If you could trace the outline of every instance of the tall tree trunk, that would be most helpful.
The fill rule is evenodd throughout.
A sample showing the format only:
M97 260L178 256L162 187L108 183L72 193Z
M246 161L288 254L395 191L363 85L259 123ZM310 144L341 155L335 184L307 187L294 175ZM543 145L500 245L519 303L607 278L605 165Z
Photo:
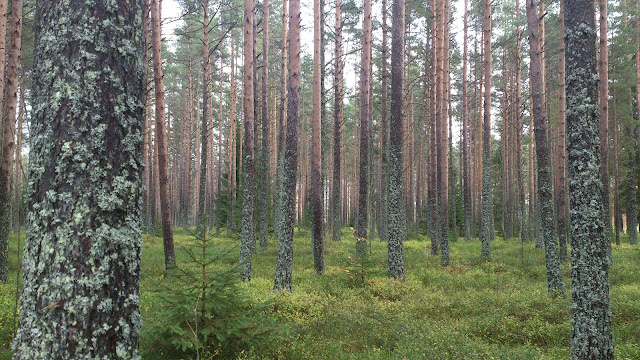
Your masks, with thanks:
M566 153L566 85L565 81L566 55L565 51L564 40L560 38L559 76L560 86L559 93L559 121L558 125L559 143L558 155L559 159L559 165L558 170L559 174L557 208L558 212L557 216L558 222L559 252L559 261L566 262L568 258L567 253L567 242L569 226L569 214L567 188L566 167L567 162ZM564 21L564 1L560 1L560 34L564 33L565 28Z
M14 359L50 358L54 359L109 358L139 358L138 350L140 321L138 288L141 250L141 196L143 101L142 31L143 1L137 0L110 7L107 1L96 1L87 6L74 2L38 2L36 18L37 34L33 80L33 115L29 169L30 176L28 214L24 260L23 289L20 302L19 327L13 345ZM13 1L14 24L20 25L22 1ZM86 54L81 68L76 67L77 54ZM82 76L86 72L102 73L106 76ZM18 50L20 29L14 31ZM15 56L16 71L19 62Z
M571 358L575 360L582 359L614 359L614 346L611 327L611 313L609 303L609 260L602 216L603 210L601 202L602 184L599 180L601 163L599 158L598 117L598 88L596 72L595 6L592 0L565 1L565 21L566 71L568 163L570 207L572 215L571 222L571 294L572 298L571 313Z
M294 209L296 200L295 196L298 153L298 129L300 113L300 84L301 76L300 43L301 18L300 13L300 0L289 0L289 62L290 68L288 86L287 121L286 152L284 158L284 165L283 180L280 197L280 202L282 214L280 228L281 236L278 240L278 251L276 261L276 267L274 279L274 290L292 290L293 238Z
M554 216L552 192L551 165L549 157L547 134L547 118L544 106L542 75L542 63L540 23L536 9L535 0L527 0L527 14L529 31L530 53L530 61L531 85L533 104L533 117L535 125L535 131L538 185L539 215L541 219L541 229L544 233L544 241L548 290L550 294L559 293L564 295L564 285L558 259L558 247Z
M230 99L229 140L229 154L230 158L229 165L229 177L230 191L228 212L227 225L227 234L229 234L231 229L235 229L235 215L236 193L237 182L236 178L237 174L237 133L236 114L237 90L235 56L235 46L232 39L231 50L231 60Z
M197 223L198 231L203 231L207 212L207 196L208 160L209 150L208 141L210 122L212 115L212 110L210 104L211 90L211 66L209 50L209 0L204 0L203 7L203 88L202 111L202 122L200 126L201 141L199 187L198 198L198 210Z
M526 211L525 210L525 196L522 164L523 144L523 132L522 109L521 82L521 64L522 62L520 20L520 1L516 0L516 30L517 34L516 47L516 81L515 79L516 94L515 105L516 109L515 113L516 119L516 167L518 194L518 207L520 224L519 233L520 242L523 242L525 238Z
M332 203L333 207L332 212L332 241L341 241L341 229L342 225L341 208L341 136L341 128L343 116L343 70L342 47L342 25L341 0L336 0L336 13L335 17L336 21L335 30L335 60L334 83L334 120L333 127L334 131L333 158L333 198ZM383 54L385 52L383 47Z
M269 62L269 0L263 0L263 33L262 56L262 81L261 86L262 98L262 125L261 174L261 178L263 183L262 190L260 197L260 247L262 251L266 251L268 247L269 203L271 183L270 172L270 164L269 160L270 150L269 136L270 132L270 126L267 91Z
M448 116L449 112L448 108L449 94L449 30L449 0L442 0L442 11L440 23L440 28L443 34L440 36L441 46L440 44L442 58L441 65L441 95L440 99L441 103L440 121L439 125L440 135L438 139L438 164L439 208L439 221L441 253L441 266L449 266L449 203L448 192L449 194L448 163Z
M322 105L321 82L321 58L320 54L321 50L320 21L321 15L320 0L314 0L314 61L313 84L313 103L312 136L311 179L312 237L314 258L314 265L316 272L320 274L324 272L324 256L323 233L322 229L323 223L323 192L322 175L321 132L321 109Z
M369 83L369 75L371 63L370 55L371 39L371 0L364 0L363 30L360 81L360 123L359 170L359 186L358 209L358 216L356 230L356 254L363 254L366 246L367 226L367 213L368 188L369 184L368 180L369 163L368 159L369 133L369 92L370 88Z
M255 118L254 95L254 40L255 0L244 0L244 70L243 74L244 78L243 84L244 90L243 98L244 118L244 134L243 171L244 176L243 187L241 242L240 256L241 266L241 277L243 281L251 281L251 263L252 243L255 248L256 232L255 216L256 208L255 204L256 198L255 142L254 137Z
M614 215L615 237L616 245L620 245L620 232L622 228L622 223L620 206L619 187L619 162L618 139L618 129L616 113L616 97L615 72L615 64L612 68L611 78L615 80L612 87L612 92L613 112L612 116L613 138L614 169Z
M274 195L274 231L276 238L280 238L280 225L282 221L282 207L280 203L280 195L282 191L283 172L286 136L286 118L285 114L286 110L287 75L287 60L286 55L288 31L287 32L288 10L288 0L283 0L282 29L281 47L280 76L280 98L278 119L277 154L277 158L276 185Z
M629 177L629 194L627 216L627 229L630 240L630 244L634 245L638 242L637 201L637 181L636 174L638 169L632 153L629 153L628 157Z
M483 34L484 34L484 84L485 88L484 93L483 129L482 152L482 211L481 234L482 248L481 255L486 258L491 258L491 253L490 244L494 237L493 216L493 203L491 169L491 95L492 91L491 86L491 65L492 61L491 46L491 0L485 0L484 9Z
M389 174L389 217L388 250L388 271L390 276L396 279L404 279L404 250L403 243L406 238L406 212L404 198L404 187L402 175L403 153L403 140L404 136L403 127L403 92L404 42L405 0L393 0L392 10L393 14L392 23L392 48L391 91L390 156L389 161L390 165Z
M222 157L223 151L222 140L223 126L222 128L223 120L223 77L224 73L223 68L224 53L221 48L220 52L219 87L219 112L218 119L219 117L218 126L218 159L216 179L217 187L216 192L217 196L216 213L216 233L220 233L220 228L222 221L222 180Z
M470 166L468 116L469 116L468 105L467 67L468 59L467 43L468 21L468 0L464 0L463 31L463 50L462 99L463 138L462 149L463 173L463 187L464 209L464 237L466 241L471 241L472 208L471 207L471 185Z
M6 283L8 279L8 240L11 220L10 209L10 176L14 151L15 140L13 135L15 128L18 83L19 79L19 70L21 54L22 14L22 0L12 0L12 22L9 30L10 38L6 78L1 78L0 82L6 81L4 95L1 126L2 132L2 144L0 156L0 283ZM0 22L0 31L4 30ZM0 18L5 18L3 13ZM3 61L0 66L5 66Z
M176 261L171 224L170 210L171 204L168 180L168 162L165 123L165 114L164 91L163 74L161 54L160 6L158 0L152 0L151 16L152 24L152 38L154 77L155 91L155 111L156 141L158 144L158 172L160 196L165 264L166 269L171 269L176 267Z

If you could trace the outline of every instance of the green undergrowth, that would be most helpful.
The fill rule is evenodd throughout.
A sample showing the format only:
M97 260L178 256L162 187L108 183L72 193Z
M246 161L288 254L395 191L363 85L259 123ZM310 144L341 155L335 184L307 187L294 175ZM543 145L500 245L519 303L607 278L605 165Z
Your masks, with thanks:
M485 260L480 257L481 244L477 239L467 243L462 239L450 244L451 267L441 268L439 256L429 256L430 241L423 237L405 242L407 275L404 283L386 277L386 243L375 241L371 243L371 252L362 259L355 256L355 240L350 229L344 228L341 242L325 241L325 274L317 275L314 270L309 230L296 231L294 250L293 293L274 294L272 290L277 242L271 237L267 252L260 252L253 259L252 283L239 285L240 291L256 306L266 306L267 315L280 324L275 348L262 349L257 345L235 353L236 358L331 359L565 359L569 357L570 317L570 295L565 298L550 298L547 293L543 250L535 249L533 242L522 245L516 239L504 240L497 238L492 244L492 260ZM628 238L623 237L621 246L613 245L613 265L611 271L611 305L616 359L640 359L640 247L628 245ZM141 311L143 318L141 350L144 359L168 359L160 346L157 332L152 331L164 304L156 289L165 280L162 238L143 236L143 254L141 284ZM10 359L8 348L12 334L12 323L15 292L16 238L11 239L11 279L9 284L0 285L0 359ZM221 249L231 249L231 255L211 265L214 270L222 272L237 265L239 237L213 237L213 244ZM194 242L188 231L176 228L175 235L178 263L187 263L187 253L183 249ZM562 265L568 295L570 293L569 264Z

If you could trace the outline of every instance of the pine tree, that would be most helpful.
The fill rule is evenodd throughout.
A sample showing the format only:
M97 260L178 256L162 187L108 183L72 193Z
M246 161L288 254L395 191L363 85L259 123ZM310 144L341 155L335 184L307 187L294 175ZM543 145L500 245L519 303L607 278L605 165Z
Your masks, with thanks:
M396 279L404 279L404 250L403 243L406 239L407 223L404 195L403 172L403 147L404 133L403 128L404 106L403 95L404 97L403 84L404 56L405 0L393 0L392 11L392 17L391 95L390 147L389 162L389 218L388 241L388 267L389 275Z
M28 212L19 326L13 345L14 359L52 358L58 359L103 358L137 359L140 321L138 288L141 250L142 137L143 111L143 0L138 0L116 5L108 1L96 1L87 6L74 2L40 2L37 8L37 35L33 83L33 114L29 168Z
M482 209L481 236L482 246L481 255L486 258L491 258L491 253L490 244L494 237L493 214L493 199L491 181L491 119L491 65L492 61L491 46L491 33L492 29L491 20L491 0L485 0L484 5L483 39L484 43L484 109L483 113L484 117L483 121L482 160Z
M613 359L614 349L611 326L611 313L609 303L609 262L603 217L602 194L602 183L600 179L600 156L597 64L596 59L595 3L590 0L565 1L565 25L567 108L568 167L570 195L571 223L571 294L572 298L571 313L571 358L575 360L582 359Z

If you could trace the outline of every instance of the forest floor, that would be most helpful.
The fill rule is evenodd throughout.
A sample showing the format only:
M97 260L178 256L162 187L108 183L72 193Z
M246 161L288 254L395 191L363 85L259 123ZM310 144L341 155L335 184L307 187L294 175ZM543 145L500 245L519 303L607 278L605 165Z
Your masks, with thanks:
M325 241L325 273L319 276L314 272L309 230L296 231L293 276L293 293L277 296L272 292L276 250L275 240L270 239L268 252L258 252L253 261L253 277L250 284L240 285L258 302L269 300L273 302L278 321L288 329L280 344L279 356L288 359L565 359L569 357L570 319L570 297L549 298L547 291L543 251L530 242L521 247L517 239L504 240L497 238L492 244L492 261L480 258L480 242L460 240L451 244L451 267L442 268L439 256L429 256L430 242L423 237L405 242L407 281L401 282L386 277L386 244L376 240L371 243L371 253L362 261L355 256L355 243L351 230L344 228L342 242ZM628 238L623 237L623 246L613 246L613 265L610 272L613 331L616 359L640 359L640 247L627 245ZM141 349L144 359L166 359L145 335L145 328L157 317L160 303L152 288L164 277L164 261L161 238L144 235L141 283L141 310L143 318ZM13 236L10 243L10 282L0 286L0 359L9 359L15 301L17 237ZM175 239L179 263L187 258L182 248L194 240L183 229L175 229ZM232 246L237 251L238 237L220 237L213 240L216 245ZM563 265L566 288L570 294L569 263ZM252 358L247 352L242 358Z

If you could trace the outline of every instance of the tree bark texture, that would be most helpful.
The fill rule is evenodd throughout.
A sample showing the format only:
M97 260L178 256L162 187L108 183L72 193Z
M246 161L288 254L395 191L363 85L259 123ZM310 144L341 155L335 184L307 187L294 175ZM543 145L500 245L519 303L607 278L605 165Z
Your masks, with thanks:
M582 359L613 359L614 349L611 326L611 313L609 303L609 282L608 273L610 265L605 234L601 199L602 193L602 183L600 179L600 144L599 135L598 83L596 53L595 3L590 0L565 1L565 23L567 115L569 193L571 225L571 294L572 298L571 313L571 358L575 360Z
M28 211L19 326L13 345L14 359L78 359L82 358L139 359L138 347L140 322L138 290L141 248L142 139L143 111L143 0L126 2L95 1L89 6L75 2L41 2L37 8L37 32L33 84L33 115L29 169Z
M485 0L484 9L484 19L483 23L484 45L484 97L482 155L482 183L481 238L482 244L481 255L486 258L491 258L491 253L490 244L494 237L493 216L493 198L491 180L491 117L491 65L492 61L491 46L491 0Z
M313 97L312 129L311 184L311 206L312 236L314 259L314 266L317 273L324 273L324 251L323 238L324 234L322 230L323 224L323 194L322 173L321 132L322 125L321 122L322 92L321 85L321 36L320 21L321 15L320 0L314 0L314 60L313 83Z

